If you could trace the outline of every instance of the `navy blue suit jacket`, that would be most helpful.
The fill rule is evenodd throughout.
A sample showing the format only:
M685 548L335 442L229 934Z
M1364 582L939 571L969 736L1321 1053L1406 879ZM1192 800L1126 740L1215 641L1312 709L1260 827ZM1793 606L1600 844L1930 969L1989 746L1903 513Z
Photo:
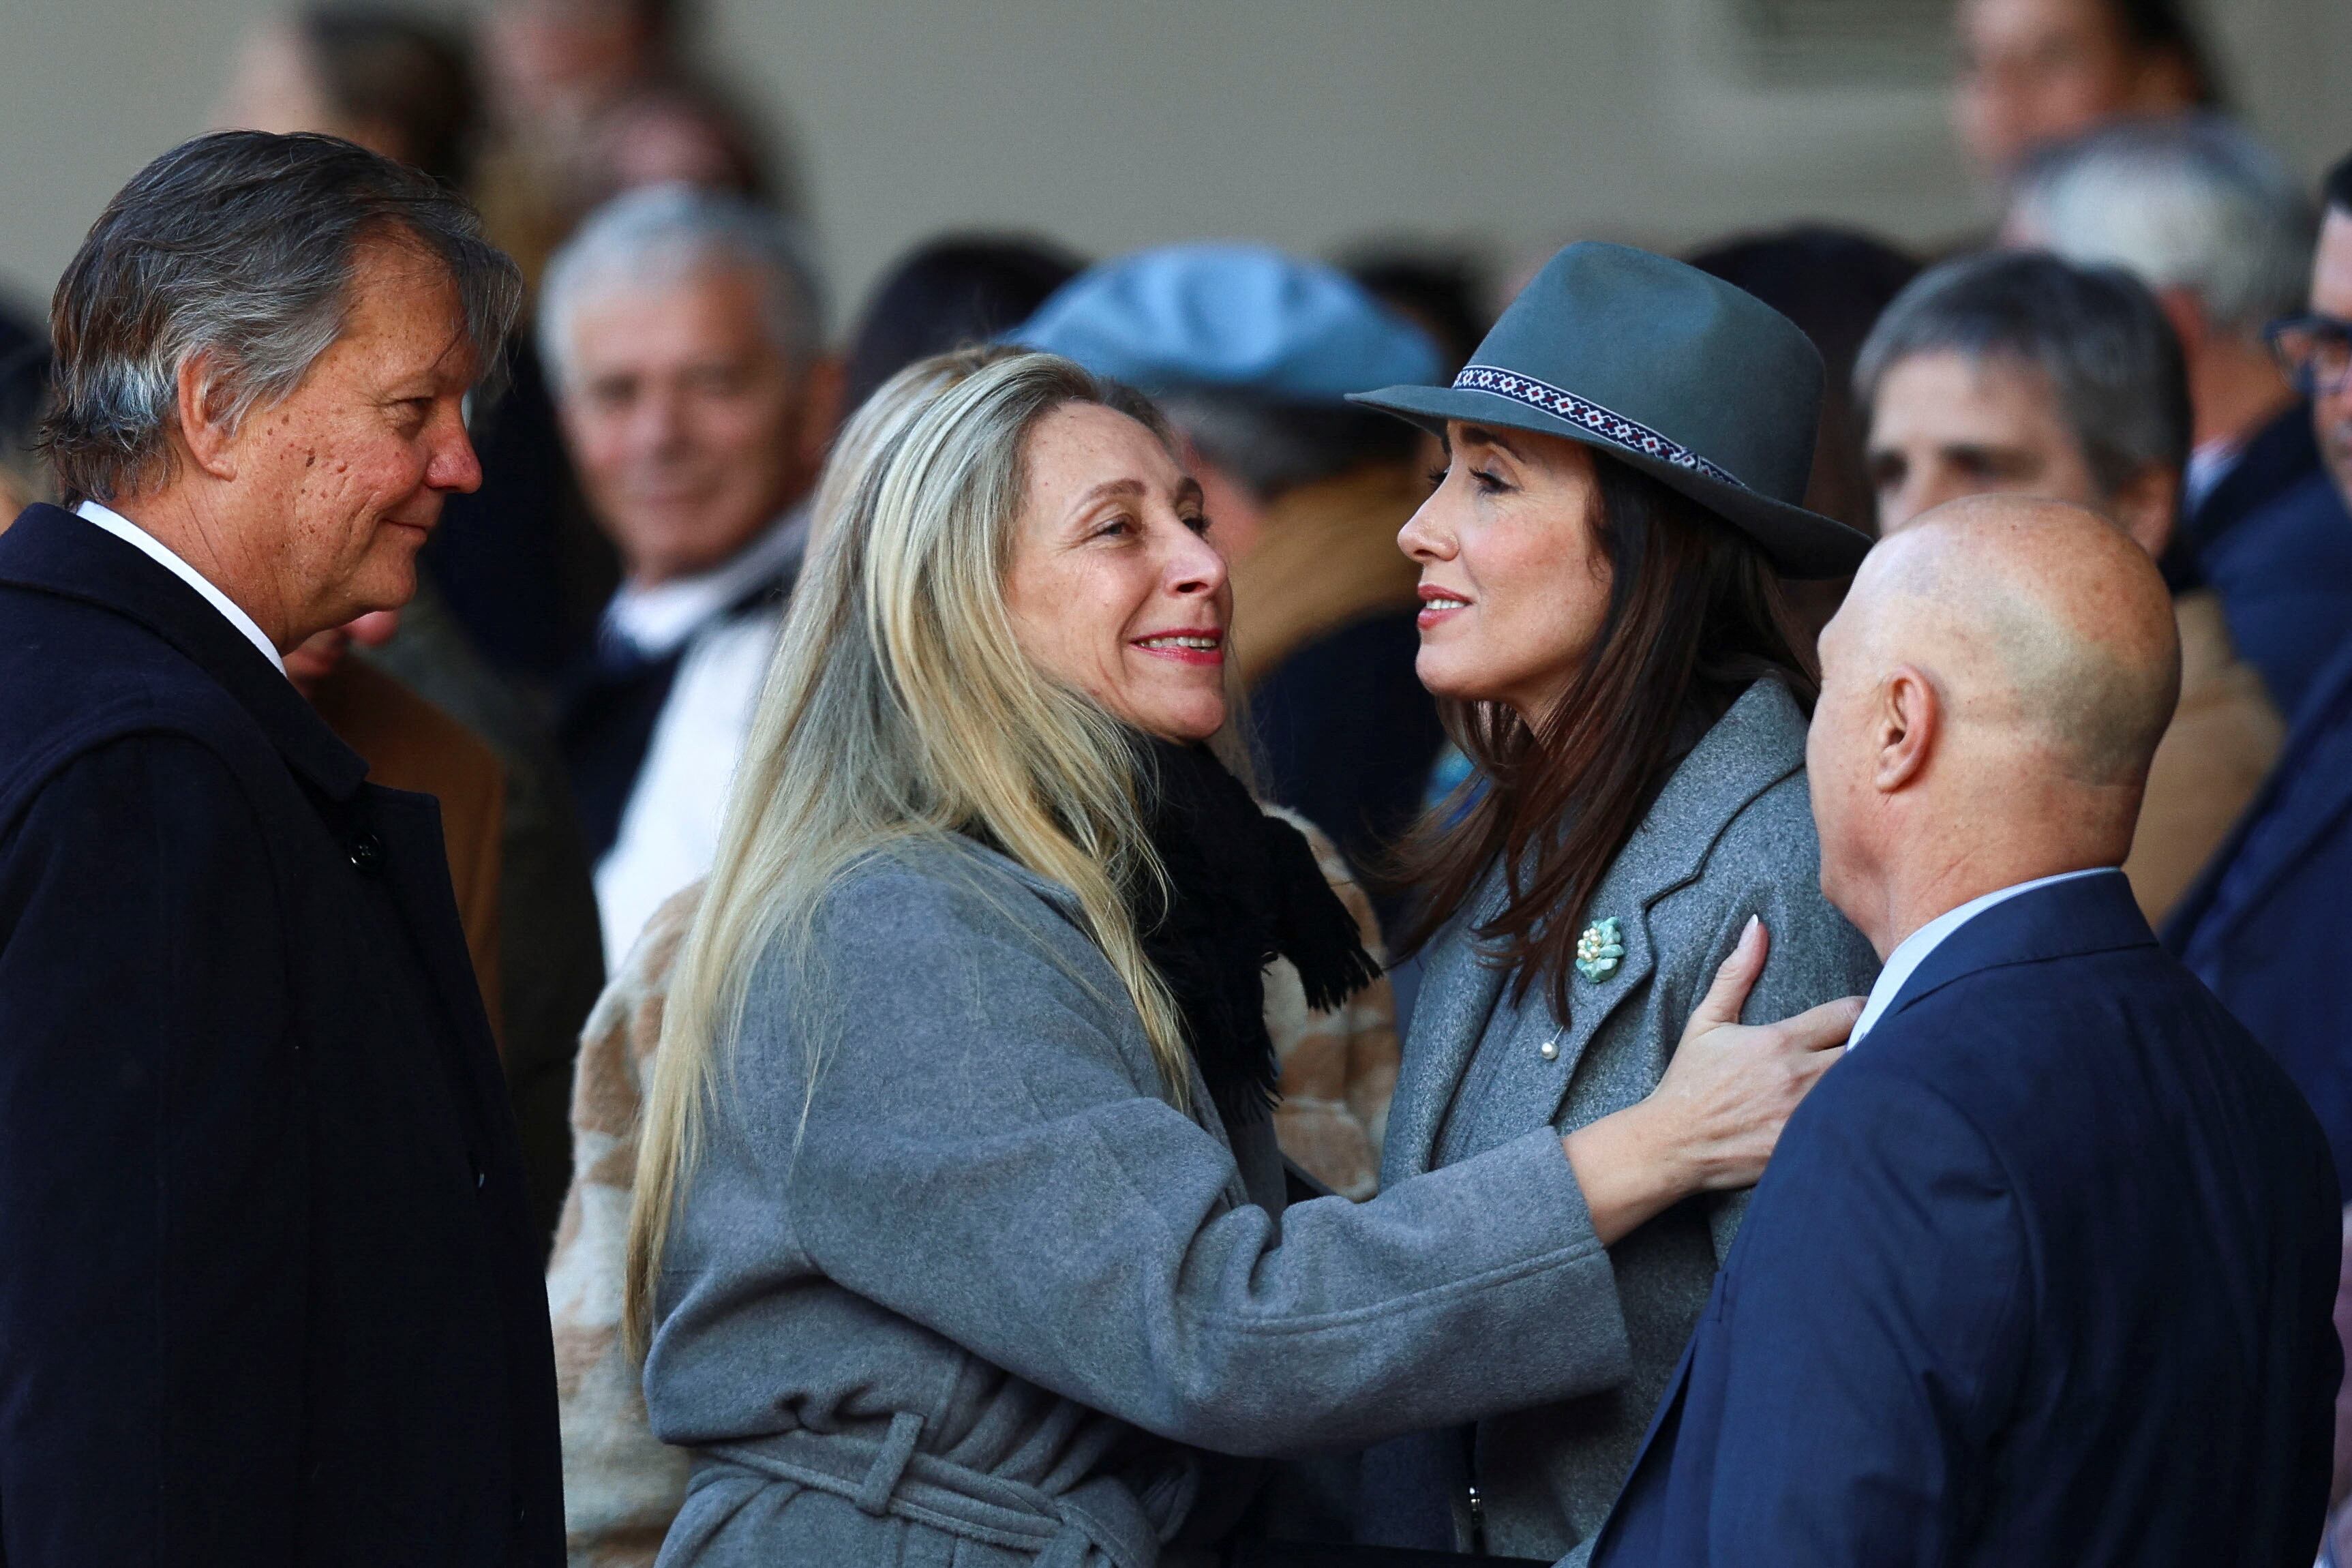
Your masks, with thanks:
M2018 896L1972 919L1931 952L1869 1036L1828 1074L1791 1120L1593 1562L1612 1568L1902 1568L1923 1565L2306 1568L2315 1550L2327 1495L2339 1350L2330 1318L2339 1255L2336 1186L2324 1142L2292 1084L2203 988L2158 947L2120 875L2080 879Z
M2212 490L2183 521L2175 558L2185 553L2190 563L2186 580L2167 563L2178 586L2200 579L2217 591L2237 650L2261 673L2281 712L2294 719L2306 700L2319 673L2352 632L2352 520L2320 461L2308 404L2297 403L2256 434Z
M364 769L264 657L184 583L129 544L57 508L34 506L0 540L0 1563L16 1568L551 1568L564 1560L553 1371L543 1276L504 1084L456 913L434 800L364 784Z
M2340 1178L2352 1191L2352 989L2343 972L2352 958L2352 647L2347 647L2320 677L2269 778L2233 832L2166 922L2165 941L2283 1065L2305 1095L2328 1136Z

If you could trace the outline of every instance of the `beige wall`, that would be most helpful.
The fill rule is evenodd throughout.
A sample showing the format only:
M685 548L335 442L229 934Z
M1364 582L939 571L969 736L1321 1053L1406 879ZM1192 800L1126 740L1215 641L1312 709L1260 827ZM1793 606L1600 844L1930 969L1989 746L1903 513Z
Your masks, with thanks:
M1608 234L1671 246L1799 216L1847 219L1922 245L1961 236L1983 219L1979 197L1950 153L1937 93L1921 89L1759 90L1730 55L1721 0L706 0L714 58L792 132L816 220L848 300L898 247L949 225L1029 226L1097 253L1192 235L1251 235L1315 249L1366 235L1417 232L1481 240L1516 255L1576 234ZM241 29L268 0L11 0L0 55L0 286L40 297L107 196L152 154L200 128ZM2352 6L2340 0L2223 0L2213 18L2241 96L2307 174L2352 143Z

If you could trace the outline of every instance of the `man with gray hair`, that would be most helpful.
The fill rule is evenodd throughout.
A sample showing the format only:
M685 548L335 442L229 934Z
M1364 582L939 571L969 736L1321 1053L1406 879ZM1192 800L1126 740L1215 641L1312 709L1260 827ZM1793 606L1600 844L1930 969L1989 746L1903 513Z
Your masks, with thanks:
M539 331L568 444L592 510L621 553L625 580L605 610L592 659L567 682L559 731L595 871L608 973L616 970L653 911L711 864L729 783L808 536L807 500L835 425L838 368L820 352L822 306L816 272L795 226L740 198L668 184L624 195L593 215L551 262L542 291Z
M15 1567L289 1568L360 1563L551 1564L562 1559L550 1330L516 1136L452 896L434 800L380 788L286 679L282 657L315 633L404 603L445 496L479 483L461 408L517 312L520 280L466 206L425 175L333 138L234 132L197 139L152 163L108 205L56 290L54 404L43 437L68 509L34 505L0 543L0 1558Z
M2178 550L2167 567L2176 579L2190 574L2219 591L2239 647L2262 673L2282 711L2293 713L2352 620L2352 520L2322 473L2308 408L2274 363L2263 336L2269 322L2301 310L2315 221L2300 183L2270 151L2229 120L2205 115L2115 124L2040 153L2019 175L2004 232L2013 243L2048 248L2079 264L2120 266L2153 289L2183 344L2194 419Z
M2174 532L2191 420L2179 347L2156 300L2126 272L2077 266L2044 253L1996 252L1948 261L1909 285L1876 323L1858 356L1856 397L1867 421L1866 466L1877 494L1881 533L1891 537L1941 503L1969 495L2016 494L2062 500L2105 516L2157 561L2166 559ZM2219 598L2209 589L2175 583L2173 605L2184 658L2180 703L2154 758L2126 873L2147 918L2159 921L2189 886L2258 789L2278 752L2285 730L2255 670L2238 658Z

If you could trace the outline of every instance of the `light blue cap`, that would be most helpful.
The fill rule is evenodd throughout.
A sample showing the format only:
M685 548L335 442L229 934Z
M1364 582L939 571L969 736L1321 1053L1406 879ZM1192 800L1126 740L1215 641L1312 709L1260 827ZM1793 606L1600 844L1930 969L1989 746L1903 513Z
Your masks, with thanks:
M1441 367L1437 353L1423 331L1382 306L1352 279L1334 268L1260 245L1197 243L1148 250L1093 266L1064 286L1005 341L1066 356L1093 372L1155 394L1191 388L1234 389L1294 402L1336 403L1355 392L1436 379Z

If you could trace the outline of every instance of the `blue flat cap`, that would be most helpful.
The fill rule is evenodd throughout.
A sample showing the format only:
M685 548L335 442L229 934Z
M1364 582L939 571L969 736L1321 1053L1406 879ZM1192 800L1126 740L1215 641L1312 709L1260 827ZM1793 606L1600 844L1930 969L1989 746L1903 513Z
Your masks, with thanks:
M1417 327L1389 310L1337 268L1257 245L1200 242L1144 251L1092 267L1053 294L1029 321L1005 336L1008 342L1063 355L1098 374L1154 394L1192 388L1233 389L1297 403L1334 403L1372 388L1434 380L1441 367L1435 348Z

